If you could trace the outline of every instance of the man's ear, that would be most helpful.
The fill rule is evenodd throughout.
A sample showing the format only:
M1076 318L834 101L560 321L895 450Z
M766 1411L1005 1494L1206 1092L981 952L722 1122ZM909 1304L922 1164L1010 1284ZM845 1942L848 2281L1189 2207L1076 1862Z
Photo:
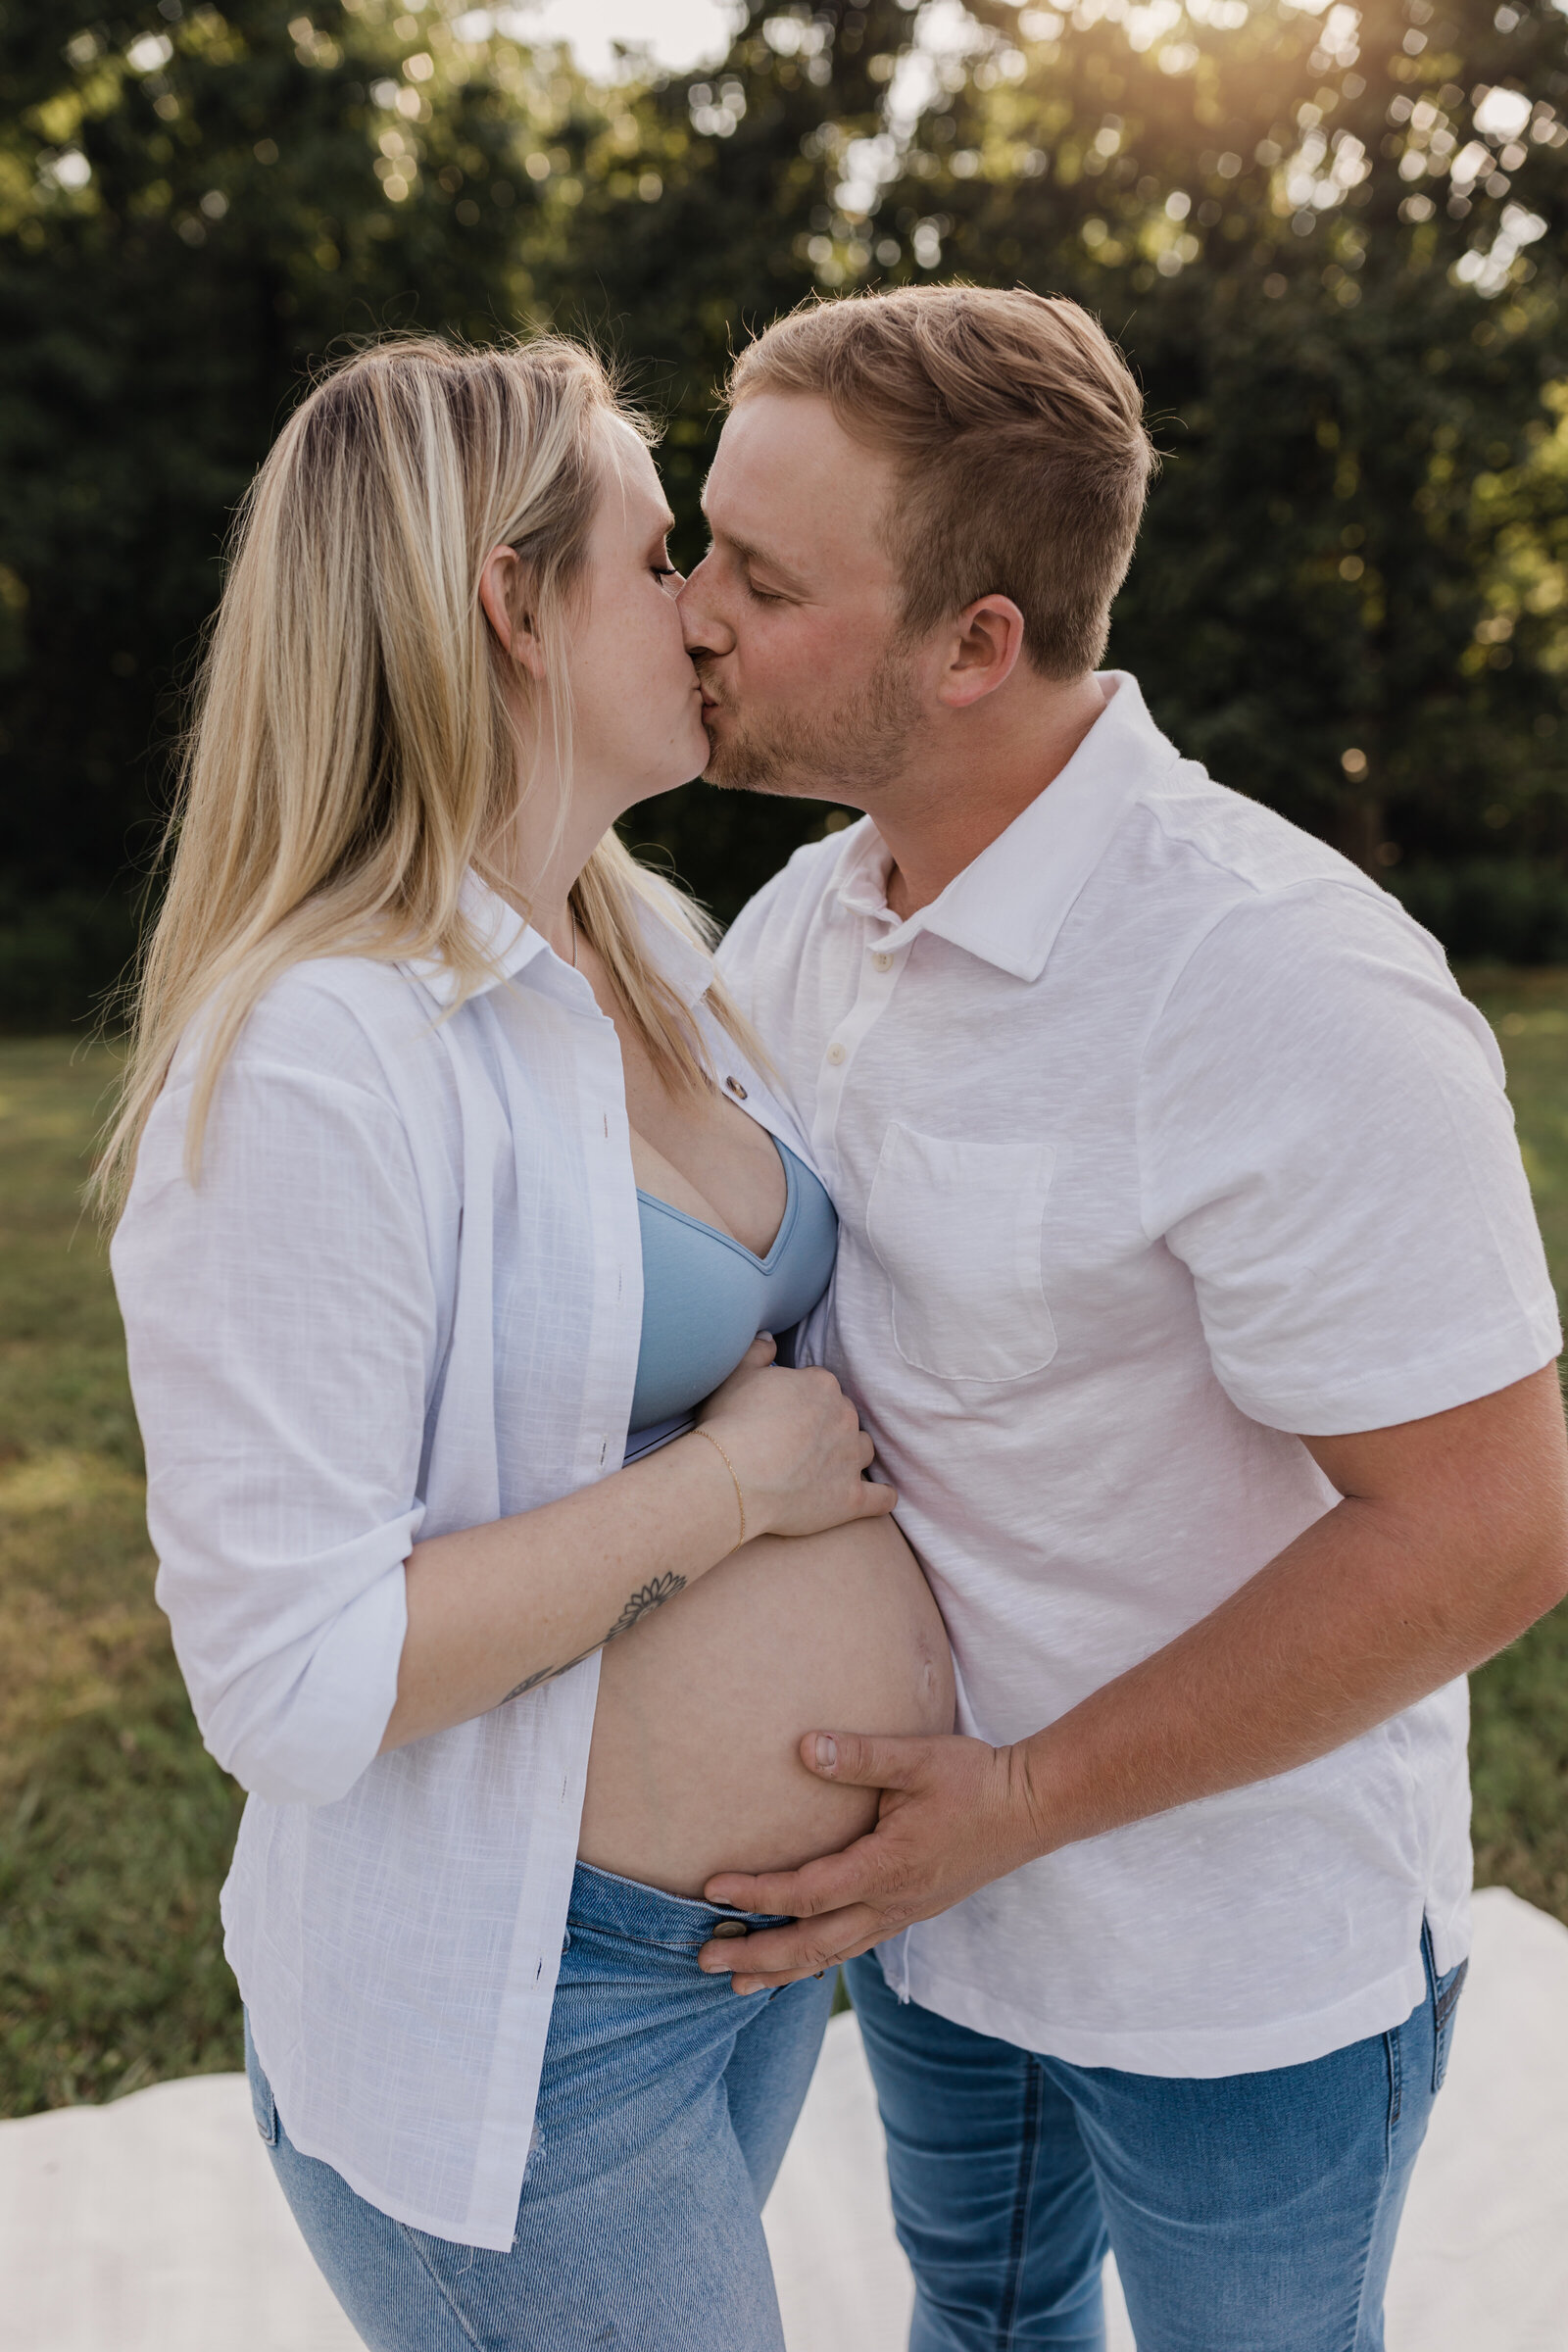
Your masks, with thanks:
M938 688L938 699L947 709L961 710L974 705L1005 683L1015 668L1023 649L1025 624L1020 609L1006 596L991 595L975 601L958 614L956 626L949 640L947 661Z
M481 570L479 582L480 601L493 634L505 653L537 679L544 678L543 650L529 606L529 580L517 551L505 543L491 551Z

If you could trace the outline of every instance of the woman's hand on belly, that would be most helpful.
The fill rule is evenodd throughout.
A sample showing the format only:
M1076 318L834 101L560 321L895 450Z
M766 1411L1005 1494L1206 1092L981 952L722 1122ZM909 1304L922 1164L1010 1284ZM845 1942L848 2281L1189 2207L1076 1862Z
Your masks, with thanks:
M811 1369L783 1372L774 1364L775 1343L765 1334L703 1407L699 1425L721 1445L744 1495L748 1531L799 1538L892 1513L898 1499L893 1490L863 1478L874 1457L873 1442L860 1427L857 1411L830 1373ZM781 1411L781 1380L790 1382L788 1412Z
M882 1517L797 1539L764 1538L755 1541L605 1653L579 1848L583 1860L676 1892L695 1895L719 1869L793 1868L868 1831L877 1816L877 1792L835 1786L808 1773L797 1752L801 1736L819 1722L855 1722L888 1733L933 1733L954 1728L954 1681L947 1634L925 1579L895 1523ZM714 1755L725 1758L721 1780L711 1770Z
M879 1519L894 1508L894 1494L860 1475L872 1458L871 1443L830 1373L773 1369L774 1342L756 1341L742 1365L710 1400L704 1422L729 1466L695 1433L562 1498L490 1524L419 1540L405 1564L408 1620L395 1703L381 1743L383 1752L464 1722L568 1670L666 1599L713 1570L745 1533L798 1535Z

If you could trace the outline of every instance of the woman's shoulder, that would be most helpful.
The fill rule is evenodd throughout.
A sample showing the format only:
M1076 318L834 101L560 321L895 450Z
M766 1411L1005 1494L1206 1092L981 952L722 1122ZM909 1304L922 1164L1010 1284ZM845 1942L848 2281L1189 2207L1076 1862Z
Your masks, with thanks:
M315 1196L355 1187L354 1169L374 1164L386 1184L411 1196L451 1183L457 1087L439 1031L439 1010L396 965L349 956L298 962L275 975L250 1006L230 1042L224 1035L220 1003L213 1001L190 1022L141 1135L123 1232L134 1231L152 1203L189 1195L199 1165L199 1192L220 1215L230 1199L254 1201L259 1187L282 1200L300 1200L302 1183ZM210 1054L219 1056L209 1110L199 1117ZM199 1153L191 1159L192 1117L198 1117Z
M429 996L402 964L368 956L340 955L301 960L281 972L259 1000L256 1012L278 1031L309 1038L326 1034L341 1041L351 1034L368 1038L400 1038L414 1031L431 1029L435 1014Z
M439 1033L440 1011L398 964L363 956L334 956L292 963L269 982L245 1017L225 1061L236 1072L263 1079L270 1072L375 1096L392 1105L405 1100L411 1083L442 1084L445 1056ZM172 1075L175 1082L193 1080L217 1008L191 1025Z

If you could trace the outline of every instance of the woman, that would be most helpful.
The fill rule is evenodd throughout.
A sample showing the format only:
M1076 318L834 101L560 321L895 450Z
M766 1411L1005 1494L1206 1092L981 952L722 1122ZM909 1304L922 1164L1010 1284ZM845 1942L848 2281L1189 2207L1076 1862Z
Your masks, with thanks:
M715 979L694 911L619 848L613 819L705 764L700 696L668 591L667 514L647 450L590 356L561 341L478 354L406 341L367 351L318 386L286 427L250 495L207 662L169 891L141 982L134 1051L103 1183L129 1187L113 1252L147 1456L160 1590L207 1744L252 1792L223 1900L227 1950L245 1997L256 2118L309 2243L365 2340L402 2352L624 2343L649 2352L780 2343L759 2213L809 2078L831 1984L741 1997L695 1967L704 1940L757 1924L700 1899L714 1870L793 1865L867 1828L875 1799L807 1774L794 1741L817 1720L910 1732L950 1726L954 1691L944 1631L850 1406L823 1371L779 1369L764 1332L799 1320L827 1285L835 1228L803 1146Z

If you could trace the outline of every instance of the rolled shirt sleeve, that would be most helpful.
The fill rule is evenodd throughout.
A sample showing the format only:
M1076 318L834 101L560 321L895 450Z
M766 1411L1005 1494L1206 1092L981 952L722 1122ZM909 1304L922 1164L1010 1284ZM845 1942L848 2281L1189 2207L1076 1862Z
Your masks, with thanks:
M1204 935L1183 965L1148 1036L1139 1114L1144 1225L1190 1268L1215 1376L1251 1419L1304 1436L1346 1434L1429 1416L1506 1387L1547 1363L1562 1346L1555 1303L1491 1029L1457 990L1433 943L1388 899L1350 884L1320 882L1232 909Z
M322 1040L318 1022L344 1019L339 1006L311 1006L308 977L292 976L254 1015L220 1083L198 1183L187 1182L182 1163L191 1086L177 1074L154 1108L112 1256L148 1465L149 1529L160 1561L157 1588L207 1747L248 1789L275 1803L321 1804L345 1795L376 1754L394 1702L406 1625L405 1563L423 1517L418 1489L426 1410L438 1364L438 1318L423 1207L406 1130L368 1054L355 1069L354 1037Z

